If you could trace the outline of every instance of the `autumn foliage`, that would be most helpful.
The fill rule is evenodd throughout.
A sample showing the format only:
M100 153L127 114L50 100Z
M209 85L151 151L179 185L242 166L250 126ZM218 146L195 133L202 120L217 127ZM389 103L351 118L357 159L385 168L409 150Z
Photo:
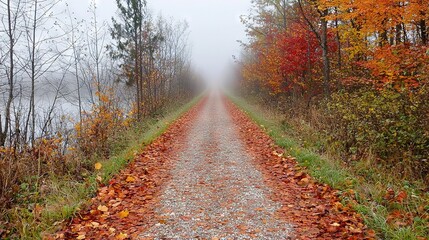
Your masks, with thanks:
M318 120L325 123L317 126L331 134L333 143L341 145L344 150L356 158L355 153L361 157L371 152L381 161L405 176L416 174L424 179L429 172L428 162L424 161L429 140L429 129L423 123L428 121L426 97L429 80L429 67L428 24L429 16L428 1L423 0L405 1L374 0L356 1L330 0L304 1L274 1L254 0L253 5L253 12L243 18L250 41L244 45L244 52L240 62L244 80L243 85L250 91L264 95L268 102L281 106L282 110L295 114L299 112L308 117L307 110L317 108L321 110ZM278 101L294 103L288 106Z
M426 186L429 181L429 126L429 26L429 2L425 0L400 1L378 0L347 1L343 0L305 0L283 1L253 0L253 10L241 19L247 30L249 41L243 44L244 50L239 62L242 74L242 93L264 100L266 106L281 112L285 116L284 127L297 132L299 140L304 139L303 146L310 145L306 140L313 141L313 136L306 138L306 134L317 133L315 145L318 151L331 154L356 176L362 186L356 189L359 194L361 202L370 201L368 209L360 209L383 239L426 239L427 233L427 188L416 188L422 184ZM376 185L380 195L367 189L366 185ZM373 211L373 203L379 204Z
M84 113L82 121L75 125L77 143L77 147L85 157L90 157L96 154L98 154L104 157L108 157L110 148L109 145L109 139L119 130L129 125L128 123L131 119L126 119L122 109L120 107L115 100L112 89L106 93L97 92L96 94L99 99L99 103L92 107L91 111Z

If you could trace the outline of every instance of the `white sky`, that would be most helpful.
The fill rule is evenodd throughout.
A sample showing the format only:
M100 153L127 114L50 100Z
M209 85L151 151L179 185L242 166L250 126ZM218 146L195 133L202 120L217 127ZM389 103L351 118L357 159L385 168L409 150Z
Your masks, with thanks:
M189 23L190 31L190 43L192 51L193 60L193 64L197 71L210 80L216 80L223 77L233 61L231 55L239 55L240 50L240 46L237 40L245 40L245 35L243 26L240 21L239 16L247 13L250 7L250 0L148 0L148 6L156 16L161 13L164 17L172 17L176 20L185 20ZM105 19L110 23L111 17L115 15L116 7L116 0L97 0L99 17L101 19ZM88 0L65 0L79 16L84 16L87 10Z

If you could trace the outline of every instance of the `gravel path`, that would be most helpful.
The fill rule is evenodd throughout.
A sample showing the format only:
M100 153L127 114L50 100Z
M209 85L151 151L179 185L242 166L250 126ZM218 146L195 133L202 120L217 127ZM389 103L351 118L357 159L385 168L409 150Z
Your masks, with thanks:
M171 173L172 179L168 182L160 196L160 200L155 209L157 223L140 235L140 239L281 239L287 239L291 232L291 226L275 216L277 211L282 205L269 199L270 189L264 184L262 174L252 163L252 157L246 152L233 122L226 109L221 97L217 94L212 94L197 119L193 128L188 134L185 150L177 155L178 159Z

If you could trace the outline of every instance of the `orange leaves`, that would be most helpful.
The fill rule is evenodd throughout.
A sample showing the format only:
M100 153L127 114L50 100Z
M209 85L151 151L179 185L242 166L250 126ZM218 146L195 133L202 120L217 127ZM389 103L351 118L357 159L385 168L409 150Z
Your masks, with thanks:
M128 235L124 233L121 233L117 235L116 238L116 239L121 240L127 239L128 237Z
M159 190L163 181L169 177L167 170L172 166L172 159L171 154L176 151L177 145L175 141L182 142L181 137L189 125L189 118L198 111L201 105L199 105L190 111L181 118L153 143L146 147L144 152L139 154L135 153L135 161L125 170L109 181L108 185L99 187L97 196L92 199L92 204L89 211L80 212L77 217L73 219L71 226L65 226L63 232L57 234L57 239L75 239L80 236L83 239L138 239L138 235L143 231L144 224L148 223L153 216L153 205L154 197ZM95 168L102 168L102 164L93 166ZM176 135L174 139L170 136Z
M389 202L392 202L401 203L401 204L407 199L408 195L404 190L400 191L396 194L394 190L390 188L388 190L387 188L385 195L384 194L384 199Z
M122 219L123 218L124 218L128 217L129 213L129 211L127 210L123 210L125 211L122 211L118 213L118 217Z
M78 148L87 158L95 154L99 154L107 157L110 151L108 144L108 140L113 136L121 129L128 127L130 123L123 123L131 120L125 120L125 115L122 111L115 98L116 98L112 89L108 89L105 93L97 92L99 102L93 105L91 111L84 113L83 117L80 122L75 125L76 135L78 142Z
M404 201L407 197L407 193L404 191L400 191L396 197L396 201L400 203L403 203Z
M126 181L127 182L131 183L136 181L136 179L132 176L127 176Z
M296 160L291 157L287 157L277 148L269 137L265 134L263 130L253 123L240 111L234 106L231 103L228 107L233 116L234 121L241 125L241 129L240 134L247 144L249 152L253 154L256 164L260 165L267 180L273 188L274 198L282 203L283 207L279 211L279 215L287 221L295 225L296 237L298 239L374 239L374 234L365 227L361 217L349 206L344 206L340 201L337 195L337 192L328 186L316 183L306 172L302 167L297 166Z
M371 70L374 78L374 85L379 88L389 85L394 86L397 90L406 89L415 89L428 81L427 78L429 74L427 63L429 60L429 56L426 55L426 48L412 46L408 44L402 44L395 46L385 46L374 51L373 58L362 64L366 67Z

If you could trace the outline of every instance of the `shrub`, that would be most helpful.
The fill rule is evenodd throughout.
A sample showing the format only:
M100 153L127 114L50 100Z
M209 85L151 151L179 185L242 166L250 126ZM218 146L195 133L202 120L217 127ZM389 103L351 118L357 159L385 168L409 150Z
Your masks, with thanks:
M77 136L77 140L78 148L85 158L90 158L95 154L104 157L108 157L110 153L109 148L109 139L120 129L129 125L129 120L125 121L124 114L116 103L115 99L112 92L105 93L96 93L99 99L99 103L93 106L91 111L84 114L82 121L76 124L75 128Z
M341 144L349 154L359 157L370 152L376 156L379 161L389 168L396 170L403 176L410 176L415 173L424 178L429 172L429 163L427 159L429 155L429 127L427 123L429 119L428 89L424 87L417 92L411 93L399 92L392 89L385 89L380 91L364 89L351 93L347 92L340 92L333 95L326 105L326 116L328 123L325 127L332 140Z

